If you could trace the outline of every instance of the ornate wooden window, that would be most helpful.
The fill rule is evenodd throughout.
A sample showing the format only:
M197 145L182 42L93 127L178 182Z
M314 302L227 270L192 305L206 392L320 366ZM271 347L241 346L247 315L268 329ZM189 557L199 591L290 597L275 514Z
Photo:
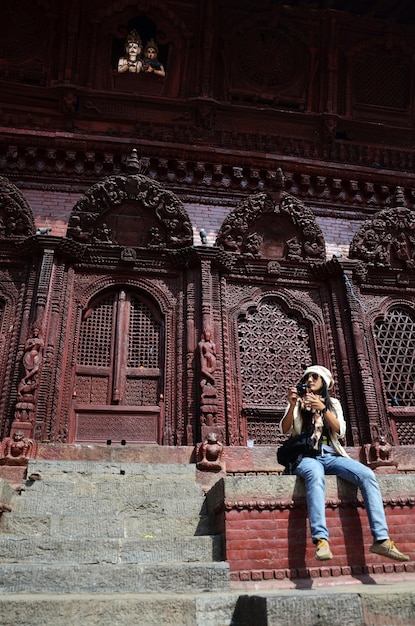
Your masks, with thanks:
M410 120L411 102L411 67L403 58L402 53L385 52L384 50L374 49L359 52L354 65L354 75L353 88L351 92L351 97L353 101L354 113L357 117L372 118L377 116L398 122L407 124Z
M259 444L274 444L278 439L277 425L286 405L286 395L288 387L300 379L305 366L311 363L312 357L309 342L308 328L294 317L287 314L277 301L271 299L263 302L258 308L250 310L238 319L238 328L242 400L247 421L247 435Z
M157 404L160 371L161 321L156 319L153 312L146 302L134 295L121 291L107 295L91 307L85 314L81 329L78 353L77 370L79 374L77 388L78 401L80 392L83 402L134 405Z
M360 56L355 68L355 94L356 102L362 104L379 106L402 110L406 110L408 106L409 90L410 80L409 69L402 61L402 56L393 56L375 51L377 52L369 52Z
M103 441L110 439L115 441L125 439L131 442L159 442L161 437L160 404L162 388L163 334L163 321L157 308L141 294L131 292L121 289L108 293L94 301L85 313L81 326L76 367L75 396L75 419L74 436L76 441Z
M391 414L395 421L398 438L401 444L415 444L415 316L400 308L393 308L387 314L384 319L375 321L374 331L386 395Z

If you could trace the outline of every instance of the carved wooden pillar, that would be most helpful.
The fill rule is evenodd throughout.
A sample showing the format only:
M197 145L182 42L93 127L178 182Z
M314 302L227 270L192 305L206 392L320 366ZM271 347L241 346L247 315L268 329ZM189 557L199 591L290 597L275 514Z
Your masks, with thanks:
M220 298L216 294L219 288L217 275L210 258L204 257L201 261L201 302L202 326L198 348L198 352L200 360L200 373L199 377L200 393L200 429L202 442L206 437L208 433L216 433L220 441L225 442L226 436L223 409L223 369L220 363L221 346L220 325L216 321L220 316Z
M55 380L56 372L56 337L61 336L61 326L63 314L64 291L63 286L63 269L59 269L55 257L56 247L60 239L53 237L45 237L43 241L39 240L40 245L45 244L40 265L31 310L30 321L25 328L26 335L23 354L21 360L23 374L17 386L17 401L15 407L14 419L11 429L11 435L17 431L22 431L24 435L40 441L48 438L51 427L51 416L52 408L56 399L56 386L60 382Z
M191 398L194 396L194 360L197 352L195 322L195 283L192 279L187 285L186 318L186 376L188 393L188 397ZM186 441L187 445L192 445L195 443L196 431L196 418L193 404L191 401L187 403L186 434Z
M357 284L353 283L351 272L345 271L346 292L351 318L351 325L354 342L354 351L358 368L357 376L362 383L362 400L359 404L358 423L354 425L353 440L354 445L377 439L379 432L391 438L390 428L384 411L382 399L378 394L371 365L370 352L374 350L370 340L370 325L366 308ZM354 388L353 393L356 395L358 389Z

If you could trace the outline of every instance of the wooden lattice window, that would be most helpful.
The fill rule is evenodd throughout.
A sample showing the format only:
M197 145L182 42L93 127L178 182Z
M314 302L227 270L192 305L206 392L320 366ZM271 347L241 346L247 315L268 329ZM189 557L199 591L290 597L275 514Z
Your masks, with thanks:
M244 405L253 406L264 406L285 407L287 388L300 379L304 368L312 362L308 329L293 316L287 315L278 302L271 300L263 301L257 309L248 311L246 315L239 317L238 324L241 380Z
M81 327L80 339L78 353L78 365L101 367L108 367L110 363L111 349L111 334L114 303L114 296L110 295L99 303L87 314Z
M293 316L288 315L277 301L270 299L262 302L258 308L249 310L247 314L238 318L238 329L243 410L246 420L246 438L255 440L255 445L274 445L281 440L278 425L286 405L286 394L289 386L300 380L304 367L312 362L308 329Z
M130 327L128 353L128 367L132 367L159 368L160 329L160 324L155 323L153 315L150 309L141 301L132 296L131 303Z
M388 55L379 51L361 55L355 66L355 77L354 94L356 103L367 105L386 107L399 110L406 110L409 104L410 82L410 75L408 66L397 56Z
M145 299L136 294L121 290L106 295L92 303L85 314L81 325L77 361L76 395L78 403L86 404L149 405L157 405L159 400L161 373L162 321L158 313Z
M393 406L415 406L415 316L402 309L394 308L389 311L384 319L376 321L374 327L374 332L383 376L383 380L389 404Z

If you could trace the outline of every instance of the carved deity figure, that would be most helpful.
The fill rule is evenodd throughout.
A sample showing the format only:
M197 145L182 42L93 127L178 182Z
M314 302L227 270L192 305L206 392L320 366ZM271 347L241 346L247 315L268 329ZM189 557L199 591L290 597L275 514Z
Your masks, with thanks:
M198 452L199 459L197 463L197 468L201 470L216 471L220 471L224 469L224 464L222 460L223 452L223 444L218 441L217 433L211 432L206 437Z
M289 260L302 260L302 245L295 236L286 242L287 246L287 253L286 258Z
M32 458L34 454L34 442L32 439L25 437L23 431L15 431L12 437L6 437L3 441L1 447L1 460L2 464L10 464L10 460L14 464L23 464L28 458Z
M25 351L22 361L25 372L24 377L19 381L17 392L17 400L14 417L16 421L33 423L35 418L35 393L38 383L38 374L43 356L44 343L39 325L34 324L32 328L31 335L27 340L25 346Z
M380 435L370 444L365 444L366 461L368 465L374 468L385 466L397 466L397 462L391 460L392 447L384 435Z
M165 71L163 66L158 59L158 46L154 39L150 39L147 43L144 52L144 57L142 65L143 71L147 73L153 73L156 75L163 77L165 76Z
M199 345L201 364L201 386L203 387L207 384L214 385L214 377L213 375L217 367L216 350L216 346L212 339L212 334L210 328L205 328L202 334L202 338Z
M216 424L216 417L218 406L217 389L216 391L214 374L217 368L216 346L212 338L212 333L210 329L206 327L203 331L201 340L199 343L199 348L201 368L200 384L201 388L201 423L206 426L211 426Z
M121 73L129 72L133 73L137 73L141 72L143 68L142 56L143 47L141 37L135 29L128 34L125 45L125 49L126 55L121 57L118 62L118 72Z
M23 358L23 364L25 371L25 376L23 380L27 383L30 380L36 380L42 358L44 343L39 325L34 324L32 328L32 336L27 339L25 346L25 352Z
M260 253L260 247L263 241L263 239L258 233L254 232L247 235L245 242L243 251L247 256L254 257L258 256Z

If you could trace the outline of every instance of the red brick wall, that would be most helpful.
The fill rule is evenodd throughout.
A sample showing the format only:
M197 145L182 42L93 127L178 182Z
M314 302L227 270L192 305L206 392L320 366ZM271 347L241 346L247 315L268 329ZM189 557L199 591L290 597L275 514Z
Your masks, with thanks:
M51 234L55 236L65 236L69 217L73 207L82 195L66 192L54 192L38 190L23 190L24 195L32 208L36 228L45 227L52 227Z
M73 207L83 195L77 193L28 189L21 189L30 205L33 212L36 228L45 227L51 227L53 236L65 236L68 222ZM183 203L193 227L195 245L200 245L199 231L203 228L208 233L208 245L214 245L217 234L225 218L234 206L222 206L216 203L212 204ZM332 258L333 254L340 253L348 257L350 243L352 239L362 222L357 220L324 217L316 219L322 229L326 243L327 259ZM313 206L309 205L309 209L313 210Z
M331 561L320 562L315 559L315 549L311 540L305 508L297 506L289 509L265 508L261 510L244 508L241 510L233 509L225 513L226 542L226 559L230 564L232 580L253 580L336 576L352 574L415 571L415 562L411 561L405 563L395 562L370 553L369 549L372 539L365 510L361 507L349 506L345 507L327 508L327 522L330 534L330 544L334 557ZM415 525L413 521L414 511L412 506L386 506L386 512L391 535L401 550L415 558L414 550L415 540Z

